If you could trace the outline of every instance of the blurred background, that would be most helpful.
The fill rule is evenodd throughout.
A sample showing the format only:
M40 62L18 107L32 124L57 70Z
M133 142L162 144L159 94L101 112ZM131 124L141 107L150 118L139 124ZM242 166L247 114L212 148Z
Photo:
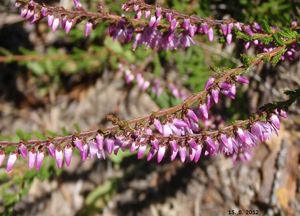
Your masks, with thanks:
M2 0L0 7L0 140L27 140L31 138L44 139L49 136L61 135L107 126L106 115L114 114L123 119L127 119L147 114L153 111L178 104L181 100L174 96L174 85L180 94L185 95L202 90L205 82L211 73L222 68L234 67L240 65L239 57L243 51L243 45L238 41L228 47L218 43L208 43L206 37L200 38L201 47L195 46L185 50L158 52L141 47L133 52L130 45L121 45L105 35L107 25L99 25L88 39L84 38L83 31L84 27L81 23L67 35L61 29L55 33L50 31L45 20L35 25L24 22L15 9L13 0ZM198 164L165 161L160 165L136 159L136 155L121 153L106 160L91 160L81 163L80 157L74 157L70 167L59 171L52 160L46 160L41 171L37 172L28 170L26 161L19 160L13 172L7 175L3 168L0 169L0 213L9 215L157 215L228 215L230 210L259 210L259 215L300 215L300 180L299 176L300 124L300 108L299 103L291 107L288 120L284 121L279 136L261 145L256 149L254 158L247 164L233 164L231 160L220 156L213 158L202 158ZM215 110L214 118L221 124L229 123L236 119L243 119L266 103L285 99L284 90L300 88L300 60L285 62L273 67L269 65L261 65L246 75L250 77L250 85L238 89L238 98L233 102L225 100ZM300 8L298 1L276 0L234 0L230 1L214 0L162 0L158 3L185 13L221 19L230 17L245 23L265 20L276 26L288 26L292 19L299 18ZM142 91L134 84L126 84L122 75L125 68L151 79L157 79L166 87L158 98L150 91ZM100 1L111 11L121 14L121 1L113 0ZM72 0L38 0L42 3L60 5L72 9ZM81 0L86 9L96 11L98 1L94 0ZM247 54L253 55L254 51L250 49ZM156 1L147 1L150 5Z

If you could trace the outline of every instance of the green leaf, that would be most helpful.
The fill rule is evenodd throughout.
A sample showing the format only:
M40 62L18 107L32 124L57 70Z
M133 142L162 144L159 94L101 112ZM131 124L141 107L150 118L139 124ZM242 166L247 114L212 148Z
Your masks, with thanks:
M106 37L104 43L105 46L109 49L118 54L121 54L123 51L123 49L119 42L116 40L114 40L110 37Z
M45 70L39 62L35 62L31 61L32 62L27 62L27 67L32 70L32 71L34 74L39 76L44 74L45 72Z

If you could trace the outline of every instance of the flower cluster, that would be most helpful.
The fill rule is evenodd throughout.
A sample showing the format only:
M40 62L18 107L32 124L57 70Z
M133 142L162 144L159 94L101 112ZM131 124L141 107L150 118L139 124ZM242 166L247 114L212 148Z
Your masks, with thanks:
M49 26L55 32L60 25L68 34L74 25L82 21L86 21L84 35L88 36L91 32L93 27L101 21L109 22L108 34L114 38L124 43L133 41L133 48L142 45L155 49L176 49L181 47L185 48L195 44L195 36L202 34L207 35L209 41L213 41L216 34L223 36L229 45L236 36L245 40L247 49L252 43L264 52L253 58L246 65L227 70L208 79L204 91L185 97L182 103L172 107L158 111L144 117L139 117L129 121L122 121L115 117L109 118L114 125L104 130L83 132L78 134L50 139L43 141L33 140L18 142L0 142L0 167L6 159L6 171L10 172L19 157L28 159L28 168L39 170L46 156L52 157L56 162L57 167L69 166L74 152L79 151L82 161L95 158L103 159L112 154L127 150L137 154L138 159L146 157L148 162L155 158L158 164L168 155L172 161L178 158L183 162L198 162L202 156L213 156L220 154L230 157L235 161L246 161L251 158L252 150L259 142L265 142L272 134L277 133L280 128L280 119L286 117L286 113L282 107L261 110L248 120L237 121L231 125L222 127L218 123L211 124L212 119L210 111L213 106L219 103L221 94L235 100L237 89L237 83L248 84L249 80L240 74L246 71L247 67L254 66L265 60L272 60L275 56L284 59L288 56L292 58L299 49L299 45L296 41L298 24L294 24L293 31L282 33L278 28L262 27L256 23L250 25L228 20L215 20L189 16L158 6L150 6L139 0L130 0L121 7L126 11L135 11L135 17L133 18L112 14L102 11L95 13L85 11L78 0L74 0L75 10L70 11L60 7L52 7L39 4L33 1L17 0L17 5L20 9L23 17L33 23L47 16ZM136 80L138 87L142 90L150 89L154 93L159 95L163 86L155 80L148 80L140 73L135 73L128 69L122 69L125 80L129 83ZM175 97L183 97L176 87L170 84L166 86ZM16 147L13 151L7 151L6 146ZM215 125L218 129L214 130Z
M249 24L240 23L233 20L219 20L207 19L194 16L190 16L171 10L156 6L147 5L143 1L135 0L131 0L125 3L122 7L123 11L135 11L135 17L115 15L103 12L93 13L83 10L79 1L74 2L76 10L72 11L66 10L60 7L43 6L31 0L27 2L24 0L17 0L17 6L21 8L21 16L33 23L38 21L44 17L48 17L48 24L52 31L56 31L60 25L68 34L75 24L84 20L86 21L84 35L89 36L94 26L103 21L109 22L108 34L115 39L123 43L127 43L133 41L133 49L141 45L154 49L161 50L173 50L179 48L185 48L197 43L195 39L197 35L207 35L209 41L213 41L216 34L217 36L224 37L227 44L232 43L233 39L237 38L244 41L246 50L252 45L259 51L269 51L279 46L288 45L284 53L282 53L282 60L288 59L291 60L295 59L298 55L300 48L299 44L296 39L298 35L299 26L297 22L293 22L290 30L281 30L275 27L263 26L257 23Z
M10 153L7 158L6 167L7 172L11 171L18 157L28 158L28 166L30 169L35 168L39 171L44 159L47 155L55 159L58 168L62 168L64 164L69 167L74 150L78 150L83 161L96 158L105 159L107 155L116 154L120 151L128 150L137 154L137 158L140 159L146 156L147 161L151 161L155 156L158 164L169 154L170 160L175 160L177 156L183 162L198 162L201 156L213 156L220 154L233 158L234 161L247 161L251 158L252 150L259 142L265 142L272 134L277 133L280 128L280 118L287 116L284 110L276 110L272 113L268 113L265 121L259 120L260 117L254 121L248 120L229 126L222 128L217 131L202 131L198 133L193 133L194 129L189 122L197 120L193 111L186 115L190 118L185 121L178 119L173 119L172 123L162 124L158 119L154 119L155 128L147 127L137 127L134 131L128 130L120 131L114 134L105 134L98 132L94 138L85 139L73 136L71 142L67 144L55 143L48 141L43 145L33 146L29 148L21 141L16 150ZM6 156L3 150L0 150L0 167L4 161Z
M119 71L123 76L125 80L126 83L129 84L136 82L136 83L138 87L141 91L149 91L155 95L159 97L164 90L169 90L169 91L174 97L182 100L186 99L188 94L187 93L184 89L178 87L173 83L170 82L166 83L157 77L153 77L149 78L145 77L141 72L136 72L135 73L136 69L135 65L131 65L131 67L124 67L126 66L120 64L119 67Z

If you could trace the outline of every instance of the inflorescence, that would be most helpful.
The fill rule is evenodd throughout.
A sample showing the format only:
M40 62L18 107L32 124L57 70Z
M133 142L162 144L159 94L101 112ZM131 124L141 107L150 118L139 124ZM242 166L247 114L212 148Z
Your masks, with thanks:
M85 36L89 35L94 27L101 21L109 22L108 34L123 43L133 41L134 48L142 44L153 49L176 49L180 47L187 47L195 43L194 37L198 34L205 34L211 42L216 34L224 37L229 45L234 38L240 35L245 35L240 39L245 39L246 44L250 43L259 47L262 52L242 66L224 71L208 79L203 91L193 94L188 97L185 95L182 103L172 107L158 111L146 116L127 121L120 120L112 115L109 119L115 126L104 129L89 131L62 137L56 137L45 140L34 140L15 142L0 141L0 167L6 159L6 171L10 172L18 158L28 159L29 168L39 170L46 155L55 159L58 168L70 165L74 151L79 151L82 161L95 158L104 159L109 155L128 150L133 153L137 153L137 159L146 157L147 161L156 159L157 163L168 157L171 161L179 157L182 162L198 162L201 157L221 154L231 158L235 161L248 161L252 155L252 150L259 142L264 142L273 134L277 134L280 127L281 118L286 118L285 107L277 106L261 109L247 120L237 121L231 125L212 130L209 126L211 108L220 102L221 95L235 100L237 84L247 85L249 81L242 73L265 60L272 61L275 57L283 59L294 56L299 49L297 38L298 23L293 23L291 32L280 34L281 29L262 27L256 23L248 25L230 20L219 20L205 19L194 16L189 16L158 6L150 6L139 0L131 0L125 3L122 8L125 11L134 11L136 15L132 18L113 14L100 10L96 13L88 12L84 9L78 0L74 0L75 10L70 11L60 7L54 7L39 4L33 1L17 0L16 6L20 8L21 16L34 23L45 17L48 17L48 24L54 32L60 26L68 33L75 24L85 20ZM139 73L133 73L128 69L120 68L125 78L129 82L136 80L140 89L145 90L151 86L151 82L147 80ZM152 91L159 95L160 86ZM9 152L7 147L15 149ZM173 88L173 95L178 97ZM266 41L270 36L273 40Z
M158 5L155 6L149 5L140 0L130 0L123 4L122 9L126 12L134 12L134 16L127 16L108 13L104 9L100 10L96 13L85 11L79 1L75 1L75 10L67 10L61 7L48 6L37 3L33 1L17 0L16 6L20 7L21 15L32 23L34 23L47 16L49 27L55 32L60 25L67 33L79 22L85 21L85 26L84 35L89 36L93 28L101 22L106 21L109 25L107 33L113 38L123 43L127 43L132 41L133 49L141 45L158 50L171 50L188 47L197 43L196 37L200 35L207 35L209 41L213 41L216 35L223 39L227 44L231 44L234 39L241 39L244 43L245 49L249 49L252 45L260 52L266 52L275 49L276 47L288 44L287 49L282 53L281 60L287 59L292 60L296 58L300 49L298 32L299 30L299 25L296 21L292 22L290 28L282 30L276 27L270 27L266 23L262 24L255 23L249 24L241 23L231 19L225 20L216 20L186 15L170 9L166 9Z

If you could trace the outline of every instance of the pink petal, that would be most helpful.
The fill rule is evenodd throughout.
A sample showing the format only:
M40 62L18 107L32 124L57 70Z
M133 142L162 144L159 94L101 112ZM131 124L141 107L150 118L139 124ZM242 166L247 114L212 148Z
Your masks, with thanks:
M17 154L16 152L12 152L12 154L11 152L8 158L6 169L7 172L10 172L12 169L17 159Z

